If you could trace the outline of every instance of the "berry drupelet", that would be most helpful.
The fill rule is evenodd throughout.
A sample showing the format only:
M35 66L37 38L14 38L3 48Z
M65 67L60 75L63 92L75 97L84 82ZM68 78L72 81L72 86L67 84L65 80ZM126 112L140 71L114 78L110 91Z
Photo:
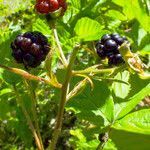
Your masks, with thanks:
M11 43L12 55L17 62L19 63L23 63L26 68L30 67L34 68L40 65L43 60L45 60L46 56L48 53L50 49L47 38L41 33L36 31L32 32L27 32L23 34L17 36L15 40Z
M109 65L118 65L116 64L124 63L124 61L120 53L119 52L118 48L126 41L128 41L127 38L116 33L112 33L114 34L107 34L103 35L101 39L96 43L96 49L98 56L102 59L108 58L108 61Z
M35 7L36 11L42 14L50 14L60 9L61 13L61 15L63 15L67 8L67 4L65 0L37 0L36 3Z

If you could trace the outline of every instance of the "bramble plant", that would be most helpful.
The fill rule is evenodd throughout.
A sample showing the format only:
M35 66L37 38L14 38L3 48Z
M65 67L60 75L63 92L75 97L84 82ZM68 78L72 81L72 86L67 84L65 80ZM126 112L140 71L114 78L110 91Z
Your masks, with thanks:
M21 3L17 0L11 2L0 2L0 9L3 10L0 14L0 83L0 149L4 150L13 149L64 150L131 150L135 149L140 150L148 150L150 141L150 101L149 97L150 89L150 76L149 72L150 62L150 45L149 41L150 37L150 8L148 0L135 0L134 3L130 0L126 1L122 0L45 0L27 0Z

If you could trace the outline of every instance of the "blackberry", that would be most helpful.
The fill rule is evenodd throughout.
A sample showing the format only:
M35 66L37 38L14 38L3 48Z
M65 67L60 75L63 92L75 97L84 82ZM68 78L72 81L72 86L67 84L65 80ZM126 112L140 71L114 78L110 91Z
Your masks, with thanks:
M102 50L97 50L97 53L99 56L100 57L103 59L106 57L105 52Z
M67 4L65 0L37 0L36 3L35 7L36 11L42 14L49 14L54 13L58 10L60 10L60 15L63 15L67 8Z
M111 34L107 34L103 35L101 39L97 42L95 48L96 46L96 49L98 56L102 59L108 58L108 61L109 65L117 65L121 63L124 63L124 61L120 53L119 52L118 48L126 41L128 41L126 37L125 36L121 36L117 33L113 33Z
M102 36L101 41L104 45L105 41L111 39L111 36L108 34L106 34Z
M17 36L15 40L11 43L12 55L18 64L19 63L23 63L26 68L30 67L33 68L34 68L41 64L41 62L45 60L46 56L48 53L50 49L50 44L49 46L47 38L41 33L36 31L35 31L33 32L27 32L23 34Z
M122 45L125 40L121 37L119 37L115 40L118 45Z
M26 66L33 66L35 62L35 60L36 60L34 56L29 53L25 54L23 57L23 61Z
M124 63L124 61L121 55L122 54L117 54L115 55L111 55L108 57L108 61L109 65L115 65L119 64Z
M117 49L117 44L114 40L108 39L110 40L106 40L104 44L104 46L105 50L112 51Z
M22 63L23 61L23 52L22 54L21 50L18 49L16 52L16 50L12 52L12 55L18 63Z

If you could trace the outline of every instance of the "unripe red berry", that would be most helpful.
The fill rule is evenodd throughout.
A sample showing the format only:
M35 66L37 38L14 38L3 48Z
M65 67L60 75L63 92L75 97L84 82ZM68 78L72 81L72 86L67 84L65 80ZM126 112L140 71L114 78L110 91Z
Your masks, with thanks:
M42 1L40 2L35 5L36 10L40 13L45 14L49 13L49 8L50 10L49 3L46 1Z
M49 7L50 7L49 11L52 12L53 12L59 9L59 5L60 7L58 0L49 0Z
M65 0L37 0L36 3L35 7L36 11L42 14L48 14L53 15L51 16L55 18L63 15L67 8L67 4Z
M67 9L67 4L65 0L58 0L60 6L65 10Z

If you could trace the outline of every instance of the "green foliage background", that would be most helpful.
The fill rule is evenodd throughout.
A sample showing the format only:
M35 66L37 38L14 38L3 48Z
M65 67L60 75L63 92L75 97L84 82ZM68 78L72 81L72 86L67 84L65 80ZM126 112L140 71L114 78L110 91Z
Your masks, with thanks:
M95 80L93 91L89 84L85 88L78 96L72 98L66 106L66 110L73 110L78 119L75 124L71 129L65 129L62 136L63 140L68 140L68 149L85 150L95 150L99 143L98 135L112 126L109 140L104 147L105 150L148 150L150 141L150 108L146 106L143 108L137 106L142 99L150 93L150 87L149 80L142 80L135 74L130 74L127 70L117 74L114 78L125 82L129 84L126 84L112 81L104 77L104 80ZM85 42L85 45L91 49L93 53L91 53L84 48L81 49L77 56L75 67L78 70L89 67L102 62L94 55L93 41L98 40L103 34L107 33L118 32L119 34L127 36L132 44L132 52L138 52L145 63L149 66L150 50L150 4L148 0L73 0L68 0L68 9L63 18L58 19L57 26L59 35L63 50L66 55L70 54L75 43L81 39ZM16 85L26 107L29 112L32 112L31 102L31 98L29 97L27 88L24 86L24 82L21 77L0 69L0 149L13 149L35 149L35 145L31 134L23 114L17 104L13 86ZM34 5L35 1L31 0L18 0L10 1L0 0L0 64L25 69L20 65L16 64L11 55L10 44L17 34L31 30L36 30L41 32L48 37L50 42L56 47L51 29L43 16L36 13L34 9ZM33 86L38 98L38 110L39 122L43 139L46 147L51 135L53 124L52 120L54 120L57 112L57 107L59 99L58 91L52 87L41 84L37 84L33 82ZM56 53L53 63L53 69L57 74L59 81L63 80L64 71L59 68L58 54ZM43 63L39 68L31 70L30 72L45 78L45 68ZM71 83L72 88L82 78L73 78ZM65 134L65 130L70 135L68 138ZM61 145L58 149L64 149Z

